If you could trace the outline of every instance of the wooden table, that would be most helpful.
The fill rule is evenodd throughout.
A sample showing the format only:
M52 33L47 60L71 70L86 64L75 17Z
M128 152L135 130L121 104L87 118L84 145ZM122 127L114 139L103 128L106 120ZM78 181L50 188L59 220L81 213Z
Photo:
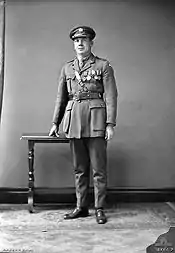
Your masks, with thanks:
M29 212L32 213L34 209L34 148L36 143L69 143L69 139L65 137L66 136L62 134L58 137L51 137L44 133L26 133L22 135L21 140L27 140L28 142L28 165L29 169L28 178L28 202Z

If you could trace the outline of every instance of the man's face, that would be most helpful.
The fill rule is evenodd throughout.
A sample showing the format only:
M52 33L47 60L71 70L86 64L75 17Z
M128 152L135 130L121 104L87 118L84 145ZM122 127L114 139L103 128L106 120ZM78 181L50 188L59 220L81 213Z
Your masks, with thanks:
M77 38L75 39L74 40L74 48L77 54L85 57L86 56L91 52L91 48L93 44L93 42L88 38Z

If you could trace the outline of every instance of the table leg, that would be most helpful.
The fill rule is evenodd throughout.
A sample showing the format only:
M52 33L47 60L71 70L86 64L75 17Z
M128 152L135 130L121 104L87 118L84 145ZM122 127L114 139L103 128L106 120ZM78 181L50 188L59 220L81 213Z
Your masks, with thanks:
M29 212L32 213L33 213L34 205L34 199L33 201L34 197L34 165L33 167L34 163L34 141L30 141L29 139L28 144L28 158L29 172L28 177L29 175L28 181L29 179L28 185L29 189L28 190L28 202Z

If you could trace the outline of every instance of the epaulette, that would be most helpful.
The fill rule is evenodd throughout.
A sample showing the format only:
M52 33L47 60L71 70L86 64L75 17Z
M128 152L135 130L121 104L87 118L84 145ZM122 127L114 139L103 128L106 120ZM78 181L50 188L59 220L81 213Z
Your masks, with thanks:
M103 61L108 61L106 59L96 56L95 55L96 58Z
M97 56L95 57L98 58L98 59L103 61L107 63L109 67L112 67L110 63L107 59L101 58Z
M66 62L69 63L73 62L75 58L73 59Z

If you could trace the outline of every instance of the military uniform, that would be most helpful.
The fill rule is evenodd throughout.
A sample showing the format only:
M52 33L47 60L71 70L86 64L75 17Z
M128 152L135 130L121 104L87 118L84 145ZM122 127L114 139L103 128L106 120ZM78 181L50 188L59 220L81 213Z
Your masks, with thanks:
M92 167L95 197L95 207L98 208L103 207L105 199L107 182L106 163L106 148L105 131L108 124L116 125L117 103L117 89L113 70L108 61L99 57L95 56L91 53L89 57L85 59L84 65L81 69L78 63L78 59L76 58L66 63L62 68L59 80L57 97L55 107L53 118L53 123L59 125L63 121L63 130L67 137L70 138L70 145L73 159L73 163L75 175L75 181L77 201L77 207L88 207L88 201L87 197L89 184L89 174L90 166Z

